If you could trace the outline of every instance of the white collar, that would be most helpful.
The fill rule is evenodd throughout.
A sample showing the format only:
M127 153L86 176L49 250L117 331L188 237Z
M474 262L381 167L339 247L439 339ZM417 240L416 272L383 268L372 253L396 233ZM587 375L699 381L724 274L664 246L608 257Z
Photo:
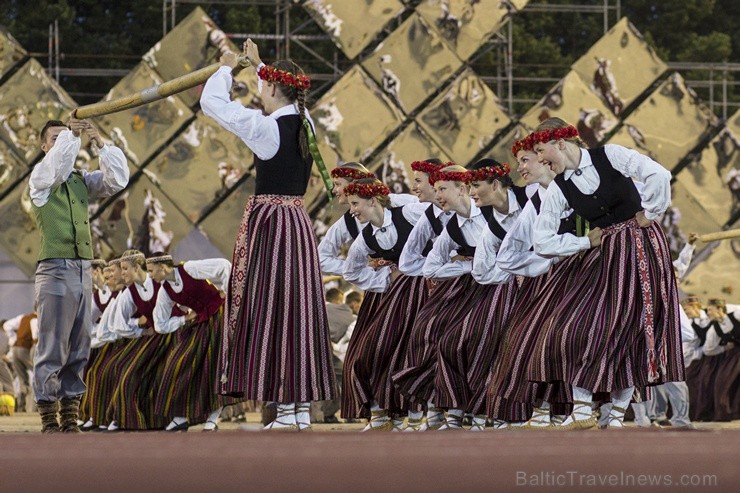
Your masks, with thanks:
M384 218L382 227L377 227L371 223L372 230L372 234L375 235L378 231L385 232L392 224L392 215L390 210L384 207Z
M567 169L563 172L564 179L569 180L574 173L580 176L584 169L590 166L594 166L589 152L585 149L581 148L581 156L577 170Z
M456 214L459 227L469 220L473 220L473 218L482 214L481 210L475 203L471 198L470 200L471 206L470 211L470 215L467 219L459 214Z

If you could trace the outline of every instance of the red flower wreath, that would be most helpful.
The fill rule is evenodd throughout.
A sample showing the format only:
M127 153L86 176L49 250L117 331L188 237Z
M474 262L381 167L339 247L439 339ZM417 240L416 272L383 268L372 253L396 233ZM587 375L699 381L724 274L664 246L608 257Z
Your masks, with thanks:
M269 82L276 82L283 85L297 87L295 88L306 90L310 88L311 82L309 77L303 74L293 74L283 70L277 69L273 66L269 65L264 65L257 73L258 77L263 80Z
M452 163L442 164L436 164L425 161L415 161L410 164L412 170L425 173L430 174L448 165L452 165Z
M451 172L435 171L430 175L429 180L430 184L434 185L438 181L451 181L462 182L468 184L470 183L472 178L471 173L467 171L463 172Z
M488 179L500 177L508 175L510 171L510 167L508 163L502 163L501 166L495 166L485 167L473 170L469 172L471 176L471 181L483 181Z
M511 151L513 156L516 157L518 153L522 150L533 151L533 146L529 139L529 136L526 137L515 141L512 146Z
M381 183L372 184L372 183L361 184L355 183L351 183L344 188L344 195L348 196L355 195L365 198L368 198L378 196L387 196L391 193L387 186Z
M371 172L364 172L353 168L345 167L340 167L333 168L330 175L334 178L348 178L353 180L357 180L365 178L376 178L375 174Z
M526 139L527 144L531 144L532 148L538 143L546 143L553 140L577 138L579 135L577 130L574 126L570 125L566 127L544 130L530 134Z

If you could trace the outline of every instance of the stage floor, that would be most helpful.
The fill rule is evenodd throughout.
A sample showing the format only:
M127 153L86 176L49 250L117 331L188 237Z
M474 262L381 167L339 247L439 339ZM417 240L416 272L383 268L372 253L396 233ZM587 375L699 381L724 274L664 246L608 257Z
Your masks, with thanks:
M363 425L317 425L314 432L293 433L242 431L237 423L223 423L218 433L201 433L196 426L187 433L144 432L136 433L99 433L43 435L38 432L38 420L31 414L18 414L13 417L0 417L0 492L53 492L118 491L155 492L225 491L380 492L559 491L740 491L740 470L735 459L740 448L740 421L725 423L697 423L698 431L672 431L668 428L575 431L569 432L519 430L515 431L398 433L356 433ZM247 428L258 429L259 415L250 414Z

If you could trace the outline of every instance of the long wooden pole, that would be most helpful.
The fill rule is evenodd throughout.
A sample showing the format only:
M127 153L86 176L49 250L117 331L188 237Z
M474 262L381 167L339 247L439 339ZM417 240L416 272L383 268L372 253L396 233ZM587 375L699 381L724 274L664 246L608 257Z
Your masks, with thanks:
M740 237L740 229L734 229L722 231L701 235L697 238L701 241L704 242L716 241L719 240L736 238Z
M205 83L212 74L216 72L221 65L220 63L215 63L196 71L163 83L152 86L137 93L121 97L114 100L106 101L83 106L73 110L72 116L79 119L83 119L110 114L139 106L162 99ZM249 63L245 56L239 54L239 65L236 70L246 67Z

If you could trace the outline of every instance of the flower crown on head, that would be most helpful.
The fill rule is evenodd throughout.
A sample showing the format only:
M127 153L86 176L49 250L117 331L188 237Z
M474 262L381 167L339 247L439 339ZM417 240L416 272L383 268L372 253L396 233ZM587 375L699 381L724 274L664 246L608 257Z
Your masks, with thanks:
M412 170L425 173L430 174L442 168L452 164L453 163L441 164L437 164L425 161L415 161L410 164Z
M510 171L510 167L508 163L503 163L499 166L492 166L480 168L473 170L469 171L471 177L471 181L484 181L490 179L494 179L498 177L502 177L508 175Z
M526 144L533 148L536 143L546 143L553 140L566 139L570 139L579 137L578 131L574 126L570 125L568 126L559 128L542 130L537 132L534 132L527 136L525 140Z
M156 264L166 262L173 262L173 257L170 255L160 255L162 256L150 257L146 259L146 264Z
M472 176L469 171L461 172L447 171L449 172L439 171L435 171L430 175L429 180L430 184L433 185L438 181L449 181L462 182L468 185L472 180Z
M310 88L311 82L310 78L306 75L302 74L294 74L287 71L278 69L271 65L265 65L260 68L257 74L260 79L269 82L276 82L283 85L296 87L298 89L306 90Z
M529 141L528 136L519 140L515 140L512 146L511 151L513 156L516 157L518 153L522 150L533 151L533 144Z
M351 183L344 188L344 195L348 196L352 195L356 195L364 198L368 198L378 196L387 196L390 194L390 190L385 184L371 183L360 184L356 183Z
M334 178L350 178L354 180L357 180L365 178L376 178L375 174L371 172L366 172L352 168L348 167L343 167L339 166L331 170L331 176Z

